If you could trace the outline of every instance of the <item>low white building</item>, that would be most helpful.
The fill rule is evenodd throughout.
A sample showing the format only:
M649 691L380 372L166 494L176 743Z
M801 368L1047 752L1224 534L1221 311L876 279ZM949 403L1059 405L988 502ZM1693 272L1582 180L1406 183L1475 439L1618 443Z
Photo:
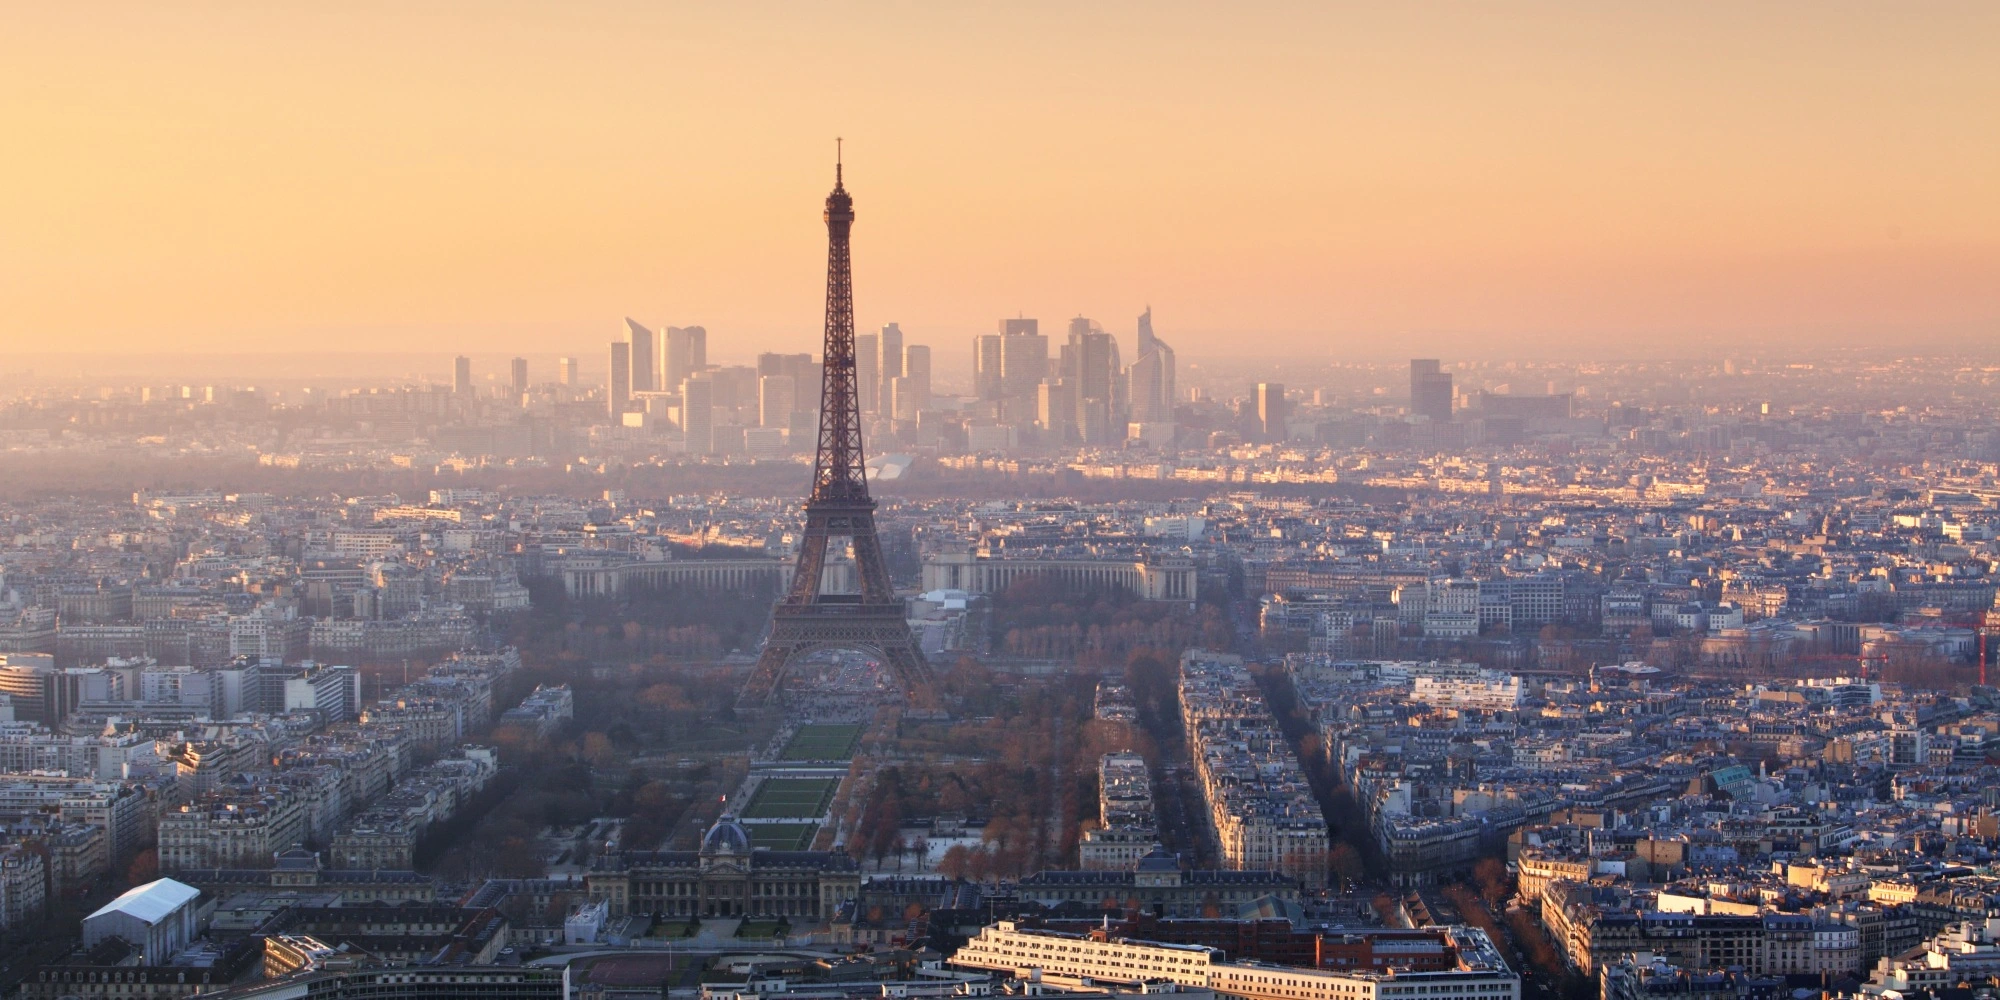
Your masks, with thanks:
M951 956L948 963L959 968L995 970L1025 977L1040 974L1091 979L1101 984L1172 983L1252 1000L1482 1000L1520 1000L1520 982L1483 932L1458 925L1440 929L1458 954L1457 968L1448 970L1372 972L1287 967L1247 961L1225 962L1222 952L1201 946L1125 939L1102 932L1079 934L1021 927L1010 920L989 925Z
M1413 679L1411 697L1414 701L1440 708L1473 709L1488 711L1513 711L1518 709L1523 695L1522 683L1519 677L1500 671L1483 670L1474 678L1418 676Z
M595 943L601 935L609 914L609 900L600 899L590 902L577 904L566 918L564 925L564 942L569 945L586 945Z
M93 947L111 938L121 938L141 953L143 965L164 965L198 935L195 903L200 894L199 890L171 879L160 879L126 891L82 921L82 940L85 948Z

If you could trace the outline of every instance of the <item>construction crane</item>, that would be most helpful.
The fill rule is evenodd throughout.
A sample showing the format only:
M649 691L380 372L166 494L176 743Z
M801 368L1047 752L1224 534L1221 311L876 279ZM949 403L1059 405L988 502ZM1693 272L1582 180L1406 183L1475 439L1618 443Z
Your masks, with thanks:
M1942 616L1938 619L1940 623L1950 626L1967 628L1973 631L1976 639L1976 661L1979 672L1978 684L1985 687L1988 683L1988 667L1992 657L1992 640L2000 635L2000 599L1996 599L1996 608L1992 610L1963 612Z

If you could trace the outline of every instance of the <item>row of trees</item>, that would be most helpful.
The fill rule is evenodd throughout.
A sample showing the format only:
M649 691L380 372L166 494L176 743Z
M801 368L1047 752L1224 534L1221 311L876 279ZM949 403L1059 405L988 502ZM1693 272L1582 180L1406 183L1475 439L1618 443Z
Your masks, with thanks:
M1078 623L1011 628L1005 634L1000 645L1006 654L1041 659L1079 659L1087 655L1096 660L1121 659L1135 649L1144 647L1179 648L1200 645L1205 635L1199 623L1182 616L1170 616L1151 621L1127 621L1106 625L1094 624L1086 626Z
M544 872L551 846L541 836L549 828L573 830L597 817L623 818L620 846L647 849L657 846L688 813L692 802L716 783L707 769L671 775L668 781L629 767L633 758L647 751L713 734L732 707L736 688L725 671L673 662L664 651L679 642L681 649L715 649L714 626L685 622L689 609L646 623L625 616L644 613L643 603L620 608L597 602L575 606L538 580L535 608L511 621L509 638L522 652L524 669L514 680L522 690L534 684L569 684L578 721L549 736L529 726L501 724L489 735L515 788L485 818L445 848L436 865L441 874L459 879L538 876ZM602 837L578 840L572 848L587 855L603 846Z
M970 718L918 736L912 748L930 759L949 763L886 766L872 773L866 793L850 804L849 843L858 855L883 860L912 844L902 832L905 822L919 818L960 815L982 831L979 847L960 845L946 855L953 870L1013 876L1059 865L1073 852L1078 822L1095 807L1096 758L1111 750L1133 748L1134 735L1122 724L1102 723L1092 718L1093 678L1068 675L1055 679L1006 686L960 678L994 713L984 718Z
M624 664L662 658L710 661L726 651L753 647L768 617L772 594L742 594L685 586L656 589L636 589L616 599L570 599L559 582L545 578L529 581L533 610L518 617L515 631L525 653L531 648L550 657L564 652L596 664Z
M1177 650L1193 646L1226 649L1234 636L1224 607L1207 601L1192 608L1178 602L1150 602L1120 588L1079 589L1050 574L1019 578L994 597L990 622L997 645L1008 654L1048 659L1072 659L1084 665L1120 667L1134 650L1147 647Z

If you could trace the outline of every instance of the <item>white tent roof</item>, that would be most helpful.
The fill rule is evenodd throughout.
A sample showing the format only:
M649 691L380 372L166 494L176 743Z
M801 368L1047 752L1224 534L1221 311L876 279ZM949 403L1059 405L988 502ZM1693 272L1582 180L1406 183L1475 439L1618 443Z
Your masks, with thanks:
M198 897L201 893L198 889L173 880L164 878L128 890L91 914L91 918L114 912L121 912L150 924L159 922L179 907Z
M867 461L865 465L865 473L869 481L888 481L906 478L915 460L910 454L878 454Z

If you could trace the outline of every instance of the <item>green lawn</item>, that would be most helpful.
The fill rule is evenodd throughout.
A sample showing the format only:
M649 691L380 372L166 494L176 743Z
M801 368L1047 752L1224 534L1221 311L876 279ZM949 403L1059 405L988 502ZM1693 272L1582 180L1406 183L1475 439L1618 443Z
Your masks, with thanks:
M838 778L771 778L760 785L741 815L750 819L817 819L824 816L831 803L839 784Z
M817 760L851 760L864 729L861 724L808 724L800 727L782 752L782 759L794 761Z
M762 847L780 851L801 851L809 849L819 827L817 823L756 823L744 825L750 835L753 848Z

